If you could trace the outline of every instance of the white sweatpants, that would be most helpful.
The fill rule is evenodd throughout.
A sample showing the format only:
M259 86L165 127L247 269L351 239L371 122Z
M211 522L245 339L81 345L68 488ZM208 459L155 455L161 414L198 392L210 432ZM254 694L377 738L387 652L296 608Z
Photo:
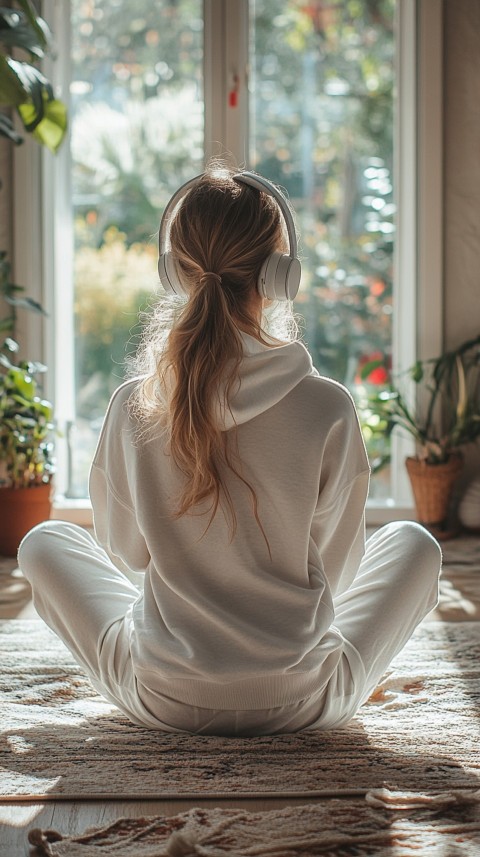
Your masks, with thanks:
M126 618L127 610L138 597L139 588L113 565L105 552L84 529L68 523L51 521L35 527L24 539L19 550L19 565L32 586L34 605L49 627L56 632L87 672L98 691L117 706L135 723L170 732L179 731L206 734L257 735L297 731L305 729L328 729L345 725L372 692L388 665L409 639L418 624L437 602L441 554L438 544L423 527L411 522L397 522L381 528L367 541L366 552L351 588L334 600L335 624L345 639L345 650L331 679L319 692L297 703L267 710L231 711L208 709L187 705L140 686L133 671L129 648L130 621Z

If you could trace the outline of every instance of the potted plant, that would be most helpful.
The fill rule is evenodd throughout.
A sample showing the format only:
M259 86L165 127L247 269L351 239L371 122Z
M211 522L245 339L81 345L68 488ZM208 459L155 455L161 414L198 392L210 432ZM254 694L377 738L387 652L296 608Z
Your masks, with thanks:
M19 346L13 337L8 336L0 349L0 554L15 555L22 536L34 525L50 516L51 477L53 473L52 450L52 404L41 397L36 376L46 370L44 364L18 359ZM38 15L33 0L18 0L0 9L0 105L15 111L25 131L55 153L65 136L67 125L67 107L54 96L53 88L37 65L51 48L52 35L46 21ZM24 288L11 282L6 252L0 253L0 294L10 311L0 322L0 332L14 334L17 308L45 314L40 304L23 294ZM0 135L17 146L24 140L14 126L10 116L2 113L0 117Z
M52 458L53 445L51 439L53 409L51 403L41 397L35 376L46 371L46 367L41 363L18 359L19 345L12 337L7 336L0 349L0 555L15 556L21 539L31 527L50 517L51 509L51 481L54 470ZM7 316L0 320L0 332L13 333L16 325L17 311L23 309L46 315L39 303L24 295L24 288L11 282L10 276L10 265L4 252L0 252L0 294L9 308Z
M418 520L426 526L439 538L450 538L454 532L449 523L448 517L452 488L462 469L463 463L461 450L466 445L475 441L480 435L480 336L462 343L458 348L433 359L416 362L406 374L416 387L413 405L404 391L405 384L391 382L381 389L368 387L368 378L379 363L371 362L361 369L361 379L367 382L365 400L358 405L365 437L369 443L388 438L396 427L414 437L417 447L416 455L407 458L406 465L412 486ZM374 465L376 471L389 460L388 452L380 455Z
M14 557L21 539L31 527L50 517L51 506L50 497L54 464L52 459L53 445L51 438L53 427L53 405L39 395L39 388L35 376L47 370L43 364L17 360L19 345L8 336L4 341L0 355L0 493L1 512L0 517L0 554Z

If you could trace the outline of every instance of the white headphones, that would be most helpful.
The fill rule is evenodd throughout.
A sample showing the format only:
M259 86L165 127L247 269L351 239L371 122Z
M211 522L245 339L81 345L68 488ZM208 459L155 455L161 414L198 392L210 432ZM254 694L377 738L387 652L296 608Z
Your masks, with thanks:
M234 180L250 186L260 191L264 191L278 202L286 224L289 241L289 255L276 252L267 257L261 268L257 284L258 293L263 297L272 300L293 300L298 292L301 275L301 265L297 255L297 240L292 216L286 200L279 190L266 179L252 172L243 172L233 175ZM178 270L175 256L170 250L166 250L167 234L170 214L189 190L196 185L203 176L202 174L184 183L176 192L167 204L161 220L159 232L159 250L158 271L161 284L167 293L182 295L188 294L183 285Z

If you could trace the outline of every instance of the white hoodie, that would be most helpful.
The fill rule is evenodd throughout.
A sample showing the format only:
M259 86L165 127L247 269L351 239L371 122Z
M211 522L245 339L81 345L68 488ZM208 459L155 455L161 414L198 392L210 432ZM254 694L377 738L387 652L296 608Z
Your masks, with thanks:
M144 588L131 612L131 655L139 684L185 703L215 709L263 709L298 702L321 688L330 678L343 652L344 640L334 625L333 595L347 590L355 576L364 550L364 508L368 491L369 467L353 401L344 386L318 375L304 346L297 342L271 348L244 334L245 355L240 368L240 386L230 401L230 410L219 414L224 430L231 429L234 420L243 475L257 492L259 516L271 548L271 557L252 511L251 496L241 481L226 468L222 473L235 506L237 529L233 541L224 516L220 510L207 531L209 504L176 520L172 517L185 479L172 460L161 432L149 442L136 441L137 424L125 406L138 380L126 382L115 392L108 410L91 471L90 488L97 537L118 568L145 572Z

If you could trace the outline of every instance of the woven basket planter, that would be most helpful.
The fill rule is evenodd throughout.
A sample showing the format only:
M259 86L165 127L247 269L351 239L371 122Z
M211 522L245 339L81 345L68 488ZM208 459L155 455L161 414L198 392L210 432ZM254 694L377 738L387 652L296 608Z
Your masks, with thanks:
M460 454L452 454L446 463L433 465L411 457L406 459L406 465L413 491L418 521L428 527L437 529L440 537L448 517L453 487L463 467L463 460ZM445 530L446 534L450 535L449 531Z

